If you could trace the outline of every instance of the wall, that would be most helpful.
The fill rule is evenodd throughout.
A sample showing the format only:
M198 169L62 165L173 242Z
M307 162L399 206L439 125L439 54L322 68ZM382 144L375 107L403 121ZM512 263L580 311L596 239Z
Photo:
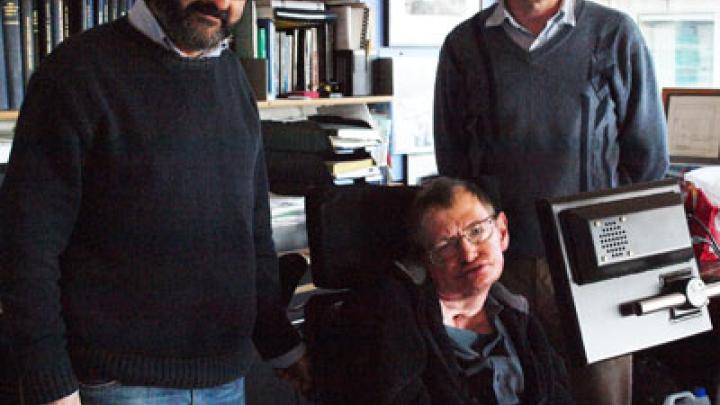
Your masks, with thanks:
M599 0L600 3L619 9L627 13L639 24L654 58L659 83L663 87L720 87L720 0Z
M393 131L391 139L392 171L394 179L404 178L407 172L412 172L419 176L434 174L436 170L434 164L432 138L432 104L435 73L440 46L387 46L387 32L383 28L388 18L388 2L402 0L365 0L376 12L375 36L376 56L393 58L394 64L394 79L395 99L393 103L392 118ZM406 167L406 161L412 166L414 161L414 167ZM477 0L479 9L483 2ZM422 27L413 27L414 30Z

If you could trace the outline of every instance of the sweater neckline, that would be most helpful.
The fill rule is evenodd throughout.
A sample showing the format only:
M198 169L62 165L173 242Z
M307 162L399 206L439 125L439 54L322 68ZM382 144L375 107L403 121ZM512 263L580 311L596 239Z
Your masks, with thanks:
M513 41L505 32L503 26L487 27L484 26L484 20L480 22L480 29L488 33L499 33L500 40L503 41L503 47L520 56L525 60L529 62L534 62L540 60L550 53L574 34L583 22L581 19L586 3L582 0L577 0L575 7L576 26L566 26L546 43L537 48L530 51L523 48Z
M113 22L121 33L121 34L127 36L132 42L136 44L141 51L146 53L148 57L159 61L170 68L184 69L200 71L209 70L218 64L220 59L226 57L225 52L219 56L215 57L201 58L194 58L184 57L169 49L165 48L161 45L156 43L142 33L130 24L127 15Z

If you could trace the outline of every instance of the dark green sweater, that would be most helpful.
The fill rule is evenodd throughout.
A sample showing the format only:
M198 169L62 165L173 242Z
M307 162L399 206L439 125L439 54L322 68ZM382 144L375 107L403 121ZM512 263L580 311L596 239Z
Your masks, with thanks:
M100 377L120 380L127 384L190 387L214 386L242 376L250 364L253 337L264 358L284 354L298 343L297 337L276 303L273 278L277 275L277 262L271 237L266 179L257 110L250 88L236 57L227 51L220 58L186 59L154 44L122 19L74 37L58 48L33 76L20 114L7 174L0 196L0 228L2 232L1 281L7 292L2 298L24 391L29 403L44 402L67 395L77 388L77 379Z

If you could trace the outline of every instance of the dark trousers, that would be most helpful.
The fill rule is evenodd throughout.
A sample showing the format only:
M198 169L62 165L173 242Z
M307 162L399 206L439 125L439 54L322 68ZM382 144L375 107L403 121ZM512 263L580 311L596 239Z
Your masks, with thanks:
M505 262L505 269L500 281L512 291L525 296L530 304L530 310L539 318L551 343L558 353L565 359L575 400L578 404L599 405L632 405L632 354L584 366L577 365L569 356L565 336L561 333L564 329L554 297L554 290L547 261L543 259L524 257L506 257Z

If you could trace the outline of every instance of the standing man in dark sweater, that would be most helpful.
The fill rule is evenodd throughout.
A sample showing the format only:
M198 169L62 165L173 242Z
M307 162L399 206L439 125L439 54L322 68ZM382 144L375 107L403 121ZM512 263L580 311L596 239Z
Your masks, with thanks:
M497 4L459 25L448 35L441 51L435 94L435 151L440 174L467 179L483 177L497 182L513 240L502 282L512 290L525 295L539 315L558 350L564 352L551 285L535 208L537 198L572 194L662 178L667 167L666 127L650 56L637 27L628 16L586 0L499 0ZM596 404L631 404L632 358L627 357L571 371L577 402Z
M227 35L242 13L245 0L138 0L127 17L67 39L34 74L18 119L9 166L0 196L2 302L15 360L23 403L88 404L187 404L192 403L244 404L244 375L250 366L254 342L261 355L297 383L306 381L304 347L276 301L277 262L271 235L266 177L256 103L238 59L227 50Z

